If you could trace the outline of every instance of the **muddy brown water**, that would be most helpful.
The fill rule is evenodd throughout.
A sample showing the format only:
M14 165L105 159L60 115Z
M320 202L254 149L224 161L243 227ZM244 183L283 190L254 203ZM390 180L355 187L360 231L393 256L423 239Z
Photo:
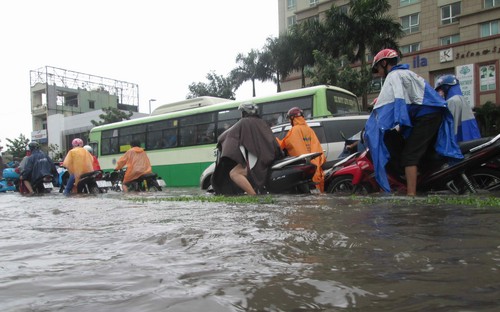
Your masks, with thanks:
M199 189L179 188L152 194L133 194L109 193L96 196L75 196L67 198L58 193L37 197L23 197L15 193L0 194L0 311L300 311L499 311L500 304L500 207L466 205L430 204L423 199L392 198L376 197L368 201L358 197L336 197L329 195L273 195L271 203L236 203L189 201L158 201L159 197L205 196Z

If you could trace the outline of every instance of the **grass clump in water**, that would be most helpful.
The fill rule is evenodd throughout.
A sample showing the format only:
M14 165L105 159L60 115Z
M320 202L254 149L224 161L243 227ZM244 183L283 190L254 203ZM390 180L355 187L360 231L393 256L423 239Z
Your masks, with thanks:
M405 198L395 198L385 197L381 198L374 197L362 198L361 201L365 203L374 203L379 202L382 200L388 202L388 203L399 204L411 202L415 202L419 204L430 205L455 205L477 207L500 207L500 197L496 197L492 196L488 197L470 196L427 196L429 197Z
M157 197L152 198L142 197L133 197L128 199L132 201L144 203L147 202L191 202L195 201L202 202L224 203L241 204L272 204L275 202L271 196L224 196L220 195L210 196L205 196L199 195L197 196L179 196Z

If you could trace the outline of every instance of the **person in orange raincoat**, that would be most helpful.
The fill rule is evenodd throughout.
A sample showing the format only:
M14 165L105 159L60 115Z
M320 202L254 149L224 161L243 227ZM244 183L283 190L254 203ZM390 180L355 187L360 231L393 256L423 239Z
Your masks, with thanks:
M140 146L139 148L140 143L136 140L132 140L130 144L131 148L117 161L117 165L115 170L119 170L123 168L123 167L127 167L123 181L123 185L124 191L127 191L127 184L145 174L152 173L152 169L151 164L149 158L144 150Z
M291 156L297 156L308 153L320 152L323 154L310 161L318 167L317 168L312 181L316 183L316 187L320 192L324 192L324 176L322 166L326 160L321 144L314 131L307 124L303 116L303 111L297 107L293 107L288 111L287 116L292 124L292 128L288 132L286 136L281 140L277 139L280 145L281 149L286 150L286 153Z
M77 186L81 175L93 171L93 160L92 156L88 151L83 148L83 141L79 138L75 138L72 142L73 147L67 154L63 162L63 166L69 171L70 177L64 191L64 194L67 195ZM74 176L74 184L73 181L72 176Z

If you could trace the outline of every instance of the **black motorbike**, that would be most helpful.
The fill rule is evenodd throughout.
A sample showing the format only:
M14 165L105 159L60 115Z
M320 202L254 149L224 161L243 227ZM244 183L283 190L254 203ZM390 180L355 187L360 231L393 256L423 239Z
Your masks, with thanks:
M321 155L321 152L304 154L299 156L289 156L274 162L267 178L266 183L263 188L256 190L258 194L277 193L312 193L316 189L312 179L316 170L316 165L312 164L311 160ZM237 195L244 193L229 177L229 172L234 166L234 162L227 158L221 158L218 152L215 167L211 179L211 184L206 191L222 195Z
M99 187L97 181L101 179L102 175L102 171L101 170L98 170L90 172L81 175L79 181L77 185L77 193L98 194L102 192Z
M142 192L149 191L162 191L162 186L166 186L166 183L155 173L149 173L145 174L134 180L126 183L128 191ZM104 180L110 181L111 185L110 189L116 191L122 191L123 179L125 174L126 168L125 170L121 170L115 171L109 173L104 176Z
M51 175L46 175L41 178L33 182L32 181L32 186L33 192L37 194L50 193L54 187L53 180L53 176Z

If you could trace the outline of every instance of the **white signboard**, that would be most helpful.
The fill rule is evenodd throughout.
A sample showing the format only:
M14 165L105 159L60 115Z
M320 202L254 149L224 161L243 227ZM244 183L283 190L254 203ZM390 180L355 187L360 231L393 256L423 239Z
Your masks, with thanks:
M469 65L456 66L456 76L460 83L461 89L465 99L471 108L473 108L475 103L474 101L475 97L474 90L474 64L467 64Z
M47 141L47 131L45 128L44 130L40 130L34 131L31 133L31 139L32 141L36 141L40 143L46 143Z

